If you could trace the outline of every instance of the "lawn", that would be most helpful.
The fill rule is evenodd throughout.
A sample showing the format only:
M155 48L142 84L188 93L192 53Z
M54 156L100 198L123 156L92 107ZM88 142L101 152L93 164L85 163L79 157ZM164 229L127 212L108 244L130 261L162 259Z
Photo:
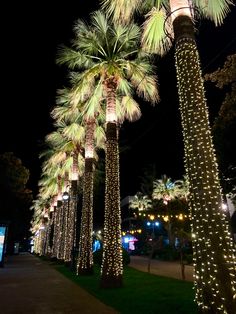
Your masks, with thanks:
M77 276L66 267L62 265L55 265L57 270L93 295L104 303L112 307L122 314L149 314L153 313L176 314L193 314L198 312L193 301L194 296L193 283L154 275L146 273L133 269L130 267L126 267L124 273L124 285L122 288L114 289L101 289L99 286L100 272L98 267L95 267L94 275L90 276Z

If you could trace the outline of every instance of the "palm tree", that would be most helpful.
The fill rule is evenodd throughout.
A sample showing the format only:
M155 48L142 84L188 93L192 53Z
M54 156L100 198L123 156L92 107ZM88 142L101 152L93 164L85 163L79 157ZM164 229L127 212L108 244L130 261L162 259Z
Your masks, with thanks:
M169 49L171 40L166 34L175 39L175 63L177 75L178 90L185 149L185 164L190 186L190 205L192 220L192 231L195 236L193 240L196 301L200 311L214 313L223 312L236 313L235 295L236 287L236 261L233 241L229 235L229 228L226 217L222 210L222 195L219 180L218 167L213 146L203 83L198 52L195 40L193 20L194 8L190 3L196 7L201 16L212 20L216 25L220 25L229 11L230 0L191 0L175 0L145 1L135 0L131 1L115 0L103 0L102 2L110 14L114 13L114 19L129 20L135 10L142 9L147 11L143 35L143 46L146 51L162 54Z
M172 247L174 245L172 233L172 224L170 216L170 212L169 203L170 202L176 199L184 198L186 194L186 189L184 185L184 181L179 180L173 181L165 175L163 175L161 179L155 180L153 183L153 199L162 200L166 207L167 211L168 221L167 219L168 227L168 233L169 243Z
M142 195L142 193L138 192L133 198L130 203L130 208L134 209L138 209L138 211L144 211L150 209L152 206L152 201L146 195Z
M93 272L93 263L92 244L93 240L92 236L93 226L93 195L94 173L94 147L102 147L105 142L105 136L104 129L98 123L99 120L94 118L85 118L86 129L85 144L85 168L84 179L83 198L83 202L81 222L79 255L78 259L77 274L89 274Z
M54 109L52 115L59 122L65 120L69 125L77 123L84 126L85 136L85 163L83 195L81 222L79 246L79 250L77 270L77 274L91 274L93 271L92 237L93 225L93 203L94 159L94 148L104 148L105 140L105 135L103 126L104 118L103 108L99 104L100 90L95 88L92 95L83 103L75 103L70 92L68 91L61 92L58 101L63 107L59 106ZM92 90L87 90L87 96L91 91Z
M58 119L55 123L57 130L47 135L46 142L53 147L56 153L51 156L47 162L45 170L49 171L55 167L63 169L69 173L69 178L71 178L71 194L69 210L66 217L66 229L64 233L65 235L64 257L65 261L73 261L73 251L77 241L76 236L77 232L77 196L78 192L77 190L78 178L82 175L84 168L84 159L81 154L85 135L84 127L76 123L76 122L68 124L63 120ZM67 211L69 204L64 204L64 211L62 208L59 214L61 220L64 212Z
M84 90L89 84L91 87L96 86L102 90L102 95L106 102L106 171L105 194L105 211L103 256L101 286L106 287L118 287L122 285L123 264L122 259L121 234L121 222L119 180L118 124L119 114L123 119L127 118L133 120L140 116L140 110L137 104L132 97L133 89L136 88L136 92L141 96L155 103L158 99L156 80L152 72L152 67L146 54L140 54L138 49L139 29L136 25L123 26L110 23L102 12L98 11L92 14L91 26L89 26L79 19L74 28L76 35L72 49L63 48L58 59L58 63L67 63L71 69L80 70L84 71L71 74L75 85L75 94L76 101L83 101Z

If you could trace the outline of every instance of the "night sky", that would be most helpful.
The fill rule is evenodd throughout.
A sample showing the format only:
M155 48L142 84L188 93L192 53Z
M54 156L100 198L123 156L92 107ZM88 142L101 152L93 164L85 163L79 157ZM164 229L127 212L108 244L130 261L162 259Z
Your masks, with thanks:
M40 173L40 161L38 157L45 135L52 131L52 121L49 117L49 113L55 104L56 90L67 83L60 68L55 65L55 54L59 44L68 42L73 35L72 30L73 21L80 17L85 17L98 6L96 1L90 0L68 1L48 7L49 1L35 1L30 4L7 2L5 7L2 11L1 30L1 45L2 49L1 68L2 83L1 108L0 152L13 151L17 157L21 158L24 165L29 168L31 173L30 186L35 192ZM164 173L174 179L180 179L184 173L183 160L183 147L176 84L173 49L157 63L157 69L161 102L154 107L147 103L140 101L143 114L139 121L132 123L124 123L121 128L120 133L121 152L120 156L121 184L121 193L122 197L136 193L139 189L140 181L144 168L151 164L155 165L157 178ZM217 28L210 21L200 21L196 37L199 49L203 73L208 73L223 65L226 56L236 52L236 8L234 7L229 15L225 20L225 25ZM207 83L207 96L211 122L218 111L224 95L217 91L212 84Z

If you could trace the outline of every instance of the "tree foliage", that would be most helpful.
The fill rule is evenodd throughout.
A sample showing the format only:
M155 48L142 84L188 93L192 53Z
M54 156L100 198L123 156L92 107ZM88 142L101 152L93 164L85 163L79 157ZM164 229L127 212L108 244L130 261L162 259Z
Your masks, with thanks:
M26 186L29 179L30 174L28 169L23 165L21 160L15 156L12 152L7 152L0 155L0 220L9 222L9 236L8 234L9 241L20 241L26 236L29 229L29 225L31 213L30 213L29 209L32 199L32 192Z
M230 178L226 182L231 182L234 175L232 171L236 166L236 143L235 139L236 129L236 54L228 56L222 68L218 68L215 72L205 75L205 79L214 83L216 87L222 89L225 94L225 97L219 111L219 113L214 122L213 128L213 132L216 150L218 156L220 168L225 178ZM224 183L225 192L229 192L232 188L232 184L226 185Z

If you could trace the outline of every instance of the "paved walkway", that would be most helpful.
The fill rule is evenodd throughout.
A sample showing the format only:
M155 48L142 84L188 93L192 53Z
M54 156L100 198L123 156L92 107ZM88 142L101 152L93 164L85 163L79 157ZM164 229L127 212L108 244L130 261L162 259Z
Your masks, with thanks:
M119 313L110 307L104 304L58 272L55 269L31 254L26 253L15 256L11 256L6 259L4 268L0 268L0 314L73 314L77 313L84 314L112 314ZM155 260L151 260L150 267L150 273L154 274L178 279L182 279L180 263L174 262L170 262ZM148 258L137 256L131 256L131 261L130 266L139 270L148 272ZM186 264L185 269L186 281L193 281L193 267Z
M72 314L76 313L83 314L114 314L118 312L101 302L51 267L34 256L26 253L15 256L9 256L5 262L4 268L0 268L0 314Z
M178 262L170 262L151 259L150 264L150 273L163 276L174 278L182 280L181 269L180 263ZM148 272L148 264L149 260L147 257L135 256L131 256L131 263L128 265L139 270L143 271ZM188 281L193 281L193 266L187 265L185 265L185 280Z

